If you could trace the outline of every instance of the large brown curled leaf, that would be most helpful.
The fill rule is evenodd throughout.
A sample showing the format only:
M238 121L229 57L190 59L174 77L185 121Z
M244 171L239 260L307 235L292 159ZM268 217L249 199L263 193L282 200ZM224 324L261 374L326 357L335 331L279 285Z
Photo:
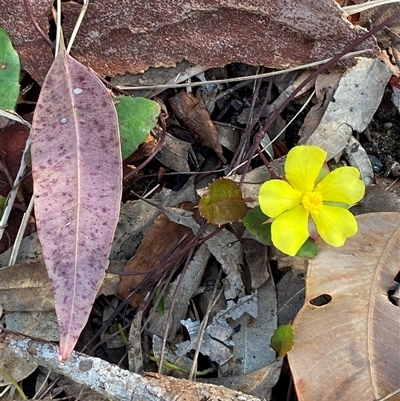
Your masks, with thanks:
M163 212L156 219L151 227L146 232L144 238L135 255L127 262L124 273L136 273L150 271L159 266L153 274L151 278L151 286L155 285L164 272L179 264L185 254L177 255L188 243L193 237L193 233L189 228L171 221L168 218ZM118 295L124 298L128 297L132 291L139 285L146 276L146 274L134 274L132 275L122 275L120 284L118 290ZM148 284L132 297L130 303L133 307L137 307L143 300L149 287L149 282ZM193 210L193 204L189 202L185 202L179 206L185 210ZM166 259L173 259L165 264Z
M60 355L64 360L69 357L87 320L96 295L104 277L115 229L118 221L122 191L122 163L117 115L112 101L106 89L99 79L84 66L61 50L49 71L40 93L34 116L32 128L32 173L34 181L35 211L38 234L55 299L55 308L59 319Z
M151 0L122 0L118 1L98 0L90 3L72 50L72 55L82 63L92 68L102 76L111 76L143 72L150 67L173 66L184 59L192 63L208 66L222 66L234 61L280 69L328 58L337 54L365 32L362 28L353 25L346 19L345 15L333 0L227 0L221 1L199 0L177 0L173 1ZM8 1L0 10L0 26L7 30L21 58L22 65L37 81L42 82L51 62L51 50L39 35L27 17L21 1ZM63 28L68 38L71 34L82 6L71 1L63 3ZM36 19L44 31L48 33L48 17L54 0L36 0L31 6ZM374 38L369 38L356 49L370 48L377 51Z
M185 125L198 135L202 144L214 150L221 161L226 165L227 161L223 155L222 148L218 138L218 133L206 109L201 105L196 97L186 91L182 91L170 98L169 101L174 112L177 118L181 119Z
M306 282L306 295L305 304L294 320L295 342L294 347L288 354L299 401L332 401L377 400L400 388L400 307L393 304L389 299L388 292L392 287L400 265L400 213L395 212L363 214L358 216L359 232L340 248L333 248L321 243L319 255L310 261L308 276ZM311 301L324 294L328 295L332 298L328 304L321 306L312 305ZM400 401L400 393L390 397L390 401Z

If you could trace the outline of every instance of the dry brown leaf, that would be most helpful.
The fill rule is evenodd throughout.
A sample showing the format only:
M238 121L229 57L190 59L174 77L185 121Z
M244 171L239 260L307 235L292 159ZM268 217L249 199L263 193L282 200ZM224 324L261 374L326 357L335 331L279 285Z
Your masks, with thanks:
M9 377L4 376L0 374L0 387L5 386L11 383L11 377L16 383L24 379L28 376L37 368L38 364L32 361L27 361L22 359L18 357L12 352L7 347L0 343L0 367Z
M118 1L98 0L90 3L72 50L71 55L85 65L92 68L102 76L114 76L118 74L143 72L151 66L172 66L184 59L192 63L218 67L235 61L281 69L327 58L337 54L365 32L347 21L341 9L331 0L249 0L245 2L238 0L211 1L207 0L176 0L164 1L122 0ZM35 30L32 23L27 17L21 1L9 1L0 8L0 25L8 31L22 61L22 66L41 84L52 61L51 50ZM69 38L82 6L71 1L63 3L63 26L65 37ZM54 0L37 0L30 5L39 24L44 31L48 31L48 18ZM377 50L374 39L370 38L357 48Z
M185 141L183 141L167 133L165 137L165 141L161 150L157 155L156 158L159 161L165 166L174 170L178 172L189 172L190 168L188 162L189 153L191 148L191 144Z
M196 97L186 91L182 91L169 99L170 104L177 118L181 119L186 126L199 135L200 142L204 145L214 150L221 161L226 165L227 161L223 155L222 148L218 138L218 133L206 109L201 105Z
M184 248L193 237L191 229L179 224L170 221L166 215L162 212L155 220L152 226L146 232L142 242L135 255L127 263L123 273L148 272L154 267L163 262L163 258L173 258L178 252ZM139 285L146 275L146 274L134 275L123 275L118 289L118 294L124 298L128 297L132 291ZM183 254L176 259L162 265L159 269L155 271L151 279L152 285L156 284L162 273L179 263L185 255ZM133 307L137 307L144 298L146 292L141 292L134 295L130 303ZM189 202L184 202L181 208L187 210L193 210L193 204Z
M16 311L20 312L37 311L49 311L54 310L54 297L51 288L46 268L44 263L25 263L11 266L0 269L0 300L4 311ZM119 277L114 274L106 274L98 294L110 295L115 294L119 283ZM125 265L125 261L112 261L108 268L113 271L122 271Z
M295 340L294 348L288 354L299 401L333 401L376 400L400 388L400 308L389 301L388 291L393 285L394 277L398 274L400 262L400 213L372 213L358 216L359 232L354 237L350 238L342 248L334 248L321 244L319 256L310 261L308 276L306 282L306 295L305 304L294 321ZM324 306L313 306L310 301L326 293L333 299ZM389 401L400 401L400 394L396 394Z

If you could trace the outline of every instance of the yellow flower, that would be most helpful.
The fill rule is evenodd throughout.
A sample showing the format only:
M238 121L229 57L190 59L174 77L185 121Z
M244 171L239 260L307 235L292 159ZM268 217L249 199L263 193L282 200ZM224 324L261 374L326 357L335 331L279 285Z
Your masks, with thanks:
M337 247L342 246L347 238L355 235L358 229L357 222L353 215L346 209L363 198L365 190L365 185L360 179L360 172L355 167L341 167L331 172L324 167L327 154L324 150L316 146L296 146L288 153L285 167L286 181L280 180L271 180L266 182L260 187L259 202L262 212L273 219L271 229L272 243L284 253L294 256L310 235L309 230L310 216L314 223L320 237L331 246Z

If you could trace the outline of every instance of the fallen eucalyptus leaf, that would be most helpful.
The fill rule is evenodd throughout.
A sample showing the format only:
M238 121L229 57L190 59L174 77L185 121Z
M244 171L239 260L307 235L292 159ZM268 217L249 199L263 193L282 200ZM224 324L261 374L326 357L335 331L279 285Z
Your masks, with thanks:
M392 303L389 299L388 291L392 286L399 269L400 230L399 226L400 212L381 212L357 216L359 227L357 235L348 239L342 248L334 248L322 243L318 256L310 261L306 283L306 294L305 303L295 319L293 326L296 335L294 348L288 354L299 401L342 400L377 400L400 388L400 366L399 362L400 348L400 308ZM400 401L400 393L390 398L391 401Z
M55 298L55 308L59 319L60 355L65 360L69 357L87 320L96 295L104 277L115 229L118 221L122 191L122 165L117 116L112 100L100 80L87 68L68 55L62 48L49 71L41 90L32 125L32 173L34 181L35 211L36 223L45 261Z

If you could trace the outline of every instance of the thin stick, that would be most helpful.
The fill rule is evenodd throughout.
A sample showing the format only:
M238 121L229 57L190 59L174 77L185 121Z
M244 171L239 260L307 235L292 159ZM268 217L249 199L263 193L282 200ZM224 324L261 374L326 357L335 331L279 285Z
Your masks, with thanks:
M20 167L14 182L14 186L9 193L6 200L3 215L0 220L0 240L1 240L5 230L11 210L18 192L19 186L24 176L26 168L25 157L30 147L31 141L31 133L30 133L25 145L25 148L22 156L21 161Z
M162 367L162 362L164 358L166 343L168 335L169 330L171 326L172 314L175 308L177 297L182 285L184 277L194 253L195 249L196 248L192 247L187 258L175 290L171 303L171 305L167 317L165 328L160 355L160 362L159 366L158 373L161 373ZM196 237L201 236L204 232L208 224L203 224L196 235Z
M23 237L25 231L30 217L33 209L34 201L34 194L31 198L30 202L21 222L12 250L9 262L9 266L14 265L16 262L17 257L19 250Z
M263 151L264 150L269 146L273 144L286 130L297 118L304 110L310 102L315 94L315 88L313 91L306 101L300 109L295 115L285 126L267 146L266 145L265 148L263 144Z
M18 392L23 400L28 400L23 390L19 385L15 379L7 372L1 368L0 369L0 375L2 376L12 384Z
M400 0L374 0L376 1L371 1L367 3L352 5L353 6L348 6L342 7L342 9L347 15L351 15L364 11L368 10L368 9L380 6L399 2Z
M293 67L288 69L255 75L216 80L212 80L203 82L197 82L176 84L154 85L130 86L119 86L117 87L123 90L138 90L157 89L180 88L184 88L188 86L198 86L218 84L233 82L238 82L247 81L265 78L285 74L289 72L315 67L319 66L333 60L334 57L322 60ZM372 49L366 49L364 50L355 51L353 52L349 52L341 57L344 59L363 54L372 52Z
M383 397L375 401L384 401L388 400L393 396L399 393L400 393L400 388Z
M38 24L32 12L29 4L29 0L23 0L26 12L27 12L28 16L34 25L38 32L42 37L50 46L52 48L54 48L54 45L49 38L43 31L39 25Z
M260 146L262 147L262 151L266 151L269 155L267 148L281 136L290 125L291 124L295 121L298 116L307 106L312 99L315 93L315 90L314 90L301 108L295 115L285 126L278 134L270 143L266 145L262 144ZM237 166L230 171L229 172L226 176L228 177L234 174L238 169L242 167L249 161L246 157L245 160ZM259 154L254 154L252 158L253 159L257 158Z
M56 42L55 53L55 57L57 57L60 48L61 32L61 0L57 0L56 20Z
M249 109L249 114L247 123L239 144L230 164L232 168L237 164L240 163L242 157L245 151L248 142L249 142L252 130L254 127L252 123L253 114L256 101L258 96L262 81L263 80L259 79L254 82L255 83L252 96L252 100ZM270 82L269 87L272 86ZM262 114L262 109L261 112Z
M218 278L215 283L212 294L210 298L206 313L200 325L197 336L198 336L196 346L195 353L193 359L193 363L189 375L188 380L192 380L194 375L197 370L197 361L204 335L207 325L211 311L222 294L223 290L221 289L217 295L216 293L222 274L222 270L221 268Z
M84 0L84 3L81 9L78 19L76 23L73 31L69 41L67 49L67 50L68 55L70 51L79 29L82 23L83 19L88 7L89 1L90 0Z
M26 126L30 129L32 128L32 125L27 121L14 112L7 111L3 110L0 109L0 116L2 116L14 121L18 122Z

